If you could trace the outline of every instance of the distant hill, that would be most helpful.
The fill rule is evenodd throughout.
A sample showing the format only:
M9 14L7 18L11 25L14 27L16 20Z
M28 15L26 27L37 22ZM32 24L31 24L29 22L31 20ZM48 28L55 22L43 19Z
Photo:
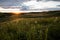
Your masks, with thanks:
M48 17L59 17L60 15L60 11L50 11L48 12L34 12L26 13L22 13L18 15L18 18L35 18ZM0 13L0 22L9 21L9 20L13 20L17 19L17 16L11 13Z

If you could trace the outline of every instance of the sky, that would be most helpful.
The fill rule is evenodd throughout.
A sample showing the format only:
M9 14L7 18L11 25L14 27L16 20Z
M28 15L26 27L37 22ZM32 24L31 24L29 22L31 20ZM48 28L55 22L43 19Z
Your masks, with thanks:
M9 12L14 11L32 11L30 12L35 11L41 11L39 12L43 11L47 11L56 10L60 10L60 0L0 0L0 12L6 12L4 11L8 12L9 10Z

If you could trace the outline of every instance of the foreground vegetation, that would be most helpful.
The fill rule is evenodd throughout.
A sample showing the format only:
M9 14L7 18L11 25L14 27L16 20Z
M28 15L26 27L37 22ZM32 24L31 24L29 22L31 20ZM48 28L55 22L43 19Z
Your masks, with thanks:
M18 18L15 20L16 19L13 20L9 20L7 21L3 20L5 21L1 20L0 23L0 40L60 40L60 16L55 16L51 17L47 17L33 18ZM8 18L9 19L12 17ZM1 17L2 19L2 16ZM4 19L4 18L3 17L3 19ZM6 18L6 20L7 20L7 19ZM1 23L1 21L2 21L2 22Z
M24 18L21 20L12 21L6 22L0 24L0 40L60 40L60 17L51 17L49 18Z

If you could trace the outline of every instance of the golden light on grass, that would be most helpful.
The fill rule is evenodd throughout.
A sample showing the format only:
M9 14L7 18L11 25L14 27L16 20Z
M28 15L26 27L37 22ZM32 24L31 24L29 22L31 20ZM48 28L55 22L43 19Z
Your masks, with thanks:
M18 19L21 14L21 12L11 12L13 17L13 19Z

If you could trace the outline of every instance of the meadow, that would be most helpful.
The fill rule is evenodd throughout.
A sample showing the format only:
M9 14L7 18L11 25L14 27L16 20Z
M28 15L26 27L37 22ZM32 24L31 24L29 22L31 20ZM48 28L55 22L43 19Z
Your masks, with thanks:
M14 18L15 16L13 17L14 19L15 20L11 20L5 21L5 20L2 22L0 22L0 40L60 40L60 16L44 17L32 18L15 18L17 19ZM9 18L7 18L9 19L12 17ZM7 20L7 19L6 19L6 20Z

